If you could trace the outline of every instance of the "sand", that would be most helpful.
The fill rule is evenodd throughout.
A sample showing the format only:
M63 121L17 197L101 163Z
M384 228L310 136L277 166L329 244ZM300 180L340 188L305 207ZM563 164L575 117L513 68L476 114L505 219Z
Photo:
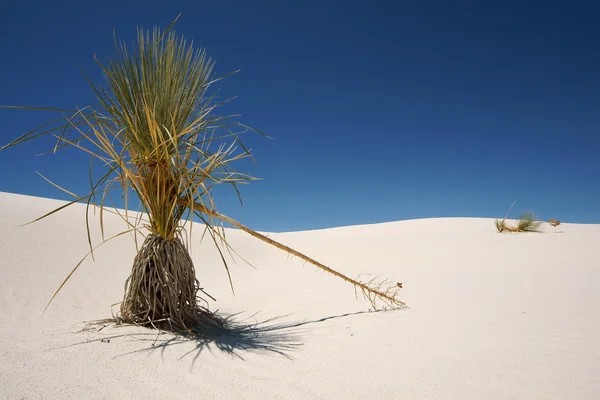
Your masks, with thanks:
M238 260L230 265L235 287L233 296L217 252L209 240L200 244L201 226L194 227L191 249L200 282L218 302L210 304L240 326L238 334L206 342L187 341L135 327L106 328L98 332L80 332L82 322L111 317L111 305L120 301L135 252L133 238L124 235L105 245L75 273L44 315L44 307L62 280L88 250L83 205L76 205L35 224L18 227L64 202L0 192L0 399L183 399L600 399L600 225L563 224L556 228L544 223L544 234L497 234L491 219L452 218L415 220L302 232L268 235L352 276L367 272L403 282L402 297L410 309L386 312L369 312L369 303L354 297L353 287L239 231L227 231L232 245L255 269ZM124 227L118 216L106 216L108 230L116 233ZM93 219L94 242L99 242L98 223Z

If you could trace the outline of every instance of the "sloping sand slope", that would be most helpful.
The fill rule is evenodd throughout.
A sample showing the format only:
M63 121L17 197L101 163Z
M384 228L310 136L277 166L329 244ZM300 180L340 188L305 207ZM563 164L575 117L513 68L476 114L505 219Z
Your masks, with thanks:
M564 224L555 229L545 224L546 234L496 234L492 220L459 218L417 220L307 232L269 235L351 276L369 272L403 282L403 299L411 309L389 312L368 313L369 303L355 299L352 287L243 233L229 230L231 243L256 269L240 261L230 265L236 291L233 297L216 249L208 239L200 245L201 226L195 226L192 253L200 282L219 301L210 307L233 315L240 327L235 335L206 343L173 340L141 328L107 328L99 332L74 333L86 321L109 317L111 304L120 301L135 251L132 237L122 236L97 251L96 262L86 261L43 316L43 308L64 277L87 251L87 238L83 222L85 205L76 205L41 222L17 228L62 203L55 201L0 192L0 399L128 399L132 398L183 399L600 399L600 225ZM109 231L117 232L124 227L118 217L107 216ZM97 244L100 233L94 221L94 239Z

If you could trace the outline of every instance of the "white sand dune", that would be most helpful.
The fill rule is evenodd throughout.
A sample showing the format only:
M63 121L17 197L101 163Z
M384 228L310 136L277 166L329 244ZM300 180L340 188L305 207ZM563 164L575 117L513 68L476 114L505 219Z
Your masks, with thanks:
M203 343L177 340L140 328L107 328L99 332L77 332L84 321L110 317L111 304L120 302L135 250L131 236L122 236L103 247L75 273L44 315L42 310L62 280L88 249L83 205L75 205L40 222L17 228L63 202L0 192L0 399L13 399L421 399L600 399L600 225L564 224L555 229L545 224L546 234L497 234L490 219L453 218L416 220L304 232L269 235L351 276L368 272L403 282L402 297L410 309L369 314L369 303L355 299L353 287L239 231L228 231L231 244L256 270L240 261L230 265L236 291L233 297L217 252L209 240L200 244L201 226L196 225L191 249L200 282L219 302L210 306L230 315L240 326L238 334ZM117 216L106 216L109 231L118 232L124 225ZM100 232L94 220L94 240L97 244Z

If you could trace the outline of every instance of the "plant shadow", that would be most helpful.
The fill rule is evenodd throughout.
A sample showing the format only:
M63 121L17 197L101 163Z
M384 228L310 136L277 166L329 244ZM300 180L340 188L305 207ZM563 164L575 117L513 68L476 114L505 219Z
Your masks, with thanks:
M208 350L211 354L217 351L227 354L236 359L245 360L245 354L251 354L274 355L293 360L291 353L300 349L304 344L305 335L310 329L307 325L315 325L331 320L369 313L387 312L392 310L378 310L376 311L361 311L329 316L318 319L283 322L289 315L271 318L260 321L255 318L256 314L244 319L239 318L241 313L228 315L219 314L225 322L223 328L183 335L162 330L158 330L117 323L112 319L88 322L79 332L93 333L94 338L89 338L85 341L72 344L67 347L93 343L109 343L114 340L126 338L145 344L141 348L114 356L118 358L140 353L160 353L161 359L165 360L165 352L176 347L182 347L186 351L177 359L181 360L192 357L190 369L193 369L201 354ZM128 328L135 329L131 332L108 334L105 330ZM189 348L191 342L193 347Z

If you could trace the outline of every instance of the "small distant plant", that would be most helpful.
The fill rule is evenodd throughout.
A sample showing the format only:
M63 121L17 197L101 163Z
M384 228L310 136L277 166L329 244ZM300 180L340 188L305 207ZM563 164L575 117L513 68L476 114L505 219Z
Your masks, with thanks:
M511 206L503 219L501 220L496 219L495 224L496 228L499 233L508 232L541 232L540 227L543 221L539 221L534 214L530 212L526 212L522 214L518 221L516 226L514 226L507 224L506 220L516 201L511 205ZM559 224L561 223L557 221Z
M525 212L519 219L518 223L514 232L541 232L540 227L543 221L539 221L533 213L529 212Z
M495 221L495 225L498 232L501 233L507 230L507 226L505 220L500 220L496 219Z
M551 218L548 221L548 223L554 227L556 227L562 224L561 223L559 220L558 220Z

